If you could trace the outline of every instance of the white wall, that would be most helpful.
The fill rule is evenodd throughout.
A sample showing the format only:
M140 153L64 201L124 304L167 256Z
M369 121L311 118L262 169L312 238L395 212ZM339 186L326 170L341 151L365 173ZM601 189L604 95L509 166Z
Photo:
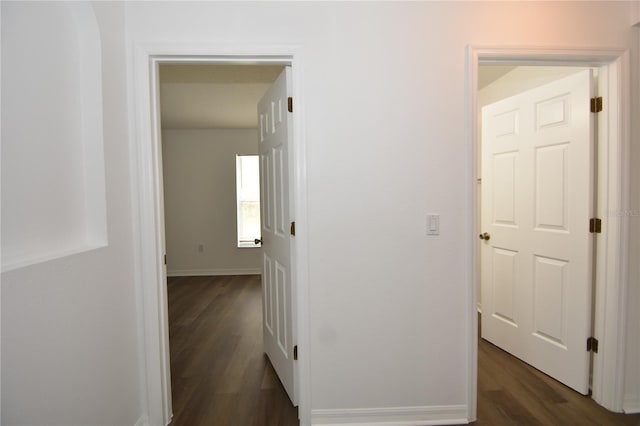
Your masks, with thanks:
M72 3L61 5L7 3L4 7L3 20L2 53L4 57L2 111L3 128L2 201L4 207L2 218L2 271L106 245L106 231L102 121L101 65L99 33L91 7L85 3ZM57 99L57 102L40 102L44 99ZM48 50L47 45L60 47Z
M166 244L167 250L167 270L169 275L211 275L261 273L261 249L238 248L236 241L236 154L258 154L257 129L203 129L177 130L165 129L162 133ZM204 247L202 253L197 249L200 244Z
M101 41L104 137L105 184L108 246L2 273L2 425L134 425L144 410L140 399L136 303L129 161L125 50L124 37L124 6L116 3L94 4ZM20 63L5 61L9 45L20 47L24 41L24 31L44 41L21 51L22 65L13 71L14 76L24 75L49 80L37 98L35 108L56 113L70 102L69 93L59 93L57 84L74 87L74 82L57 73L47 74L48 68L39 61L43 58L69 58L66 45L56 43L60 34L48 32L58 24L68 22L60 15L66 12L59 4L10 4L2 1L3 132L2 136L3 164L24 161L3 149L12 143L13 135L5 133L4 114L17 114L20 119L31 112L18 103L5 104L6 70ZM29 122L30 132L21 142L24 149L33 149L32 155L43 155L41 137L60 144L60 151L53 149L46 152L46 159L63 167L73 160L62 155L76 156L82 153L81 147L57 139L74 124L66 121L53 128L46 119ZM5 203L4 187L36 185L45 198L49 192L72 191L77 195L83 191L74 185L52 179L44 183L29 177L5 181L3 176L2 217L14 206ZM41 28L33 22L23 28L14 28L7 20L14 19L8 8L20 13L32 8L50 9ZM47 222L48 214L61 206L49 200L34 213L46 224L65 236L69 228L61 226L58 221ZM79 175L79 185L86 178Z
M225 45L295 44L302 47L302 85L307 168L310 315L312 415L316 421L362 409L361 414L377 419L381 413L405 413L408 406L425 417L443 412L464 413L468 396L469 312L467 304L471 268L467 243L471 224L469 152L465 136L465 50L468 45L517 45L563 47L630 47L631 34L628 26L631 4L623 2L544 2L304 3L133 2L95 4L102 37L108 247L2 274L2 422L8 424L133 424L146 411L137 391L144 381L137 364L135 269L129 166L129 127L136 123L127 110L126 66L125 35L133 47L139 42L165 41ZM627 391L639 393L638 357L627 356ZM441 236L428 238L424 234L426 213L441 213ZM637 291L639 271L634 267L630 281ZM638 164L636 126L632 156ZM640 239L635 217L631 241ZM43 97L42 102L57 103L59 99ZM636 196L639 190L636 178L631 189ZM637 85L632 99L640 98Z
M247 45L293 44L302 46L305 139L307 154L310 303L312 413L317 421L358 407L371 414L384 407L464 407L467 402L468 310L466 304L471 265L467 259L470 206L469 148L465 142L465 48L470 44L596 47L629 46L628 3L427 2L423 3L304 3L270 4L194 3L128 3L128 26L132 43L160 41ZM430 212L441 213L441 236L429 239L424 235L425 215Z

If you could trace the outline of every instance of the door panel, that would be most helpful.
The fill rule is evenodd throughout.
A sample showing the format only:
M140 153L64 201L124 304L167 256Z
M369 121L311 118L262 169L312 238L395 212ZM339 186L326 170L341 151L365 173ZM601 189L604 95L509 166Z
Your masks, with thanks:
M567 340L566 331L567 298L566 294L568 285L567 278L568 262L535 255L534 308L534 335L558 345L565 349Z
M263 288L263 329L264 349L278 376L294 405L297 404L294 384L296 372L293 357L294 320L292 303L294 299L291 269L291 237L289 233L289 224L291 217L289 194L289 142L291 133L290 118L287 109L287 100L289 92L290 68L286 67L258 104L258 114L260 126L259 143L261 184L263 272L262 278Z
M493 275L494 279L493 283L494 293L494 315L498 318L508 323L513 326L517 327L515 303L514 297L516 293L513 289L517 282L516 267L517 252L498 248L494 248L493 257Z
M495 177L494 196L494 222L504 225L516 225L516 219L515 215L516 209L516 183L515 174L517 167L517 152L499 153L494 156L494 173Z
M535 202L536 208L535 223L536 229L554 230L567 232L568 192L566 175L568 172L567 167L569 146L568 142L557 145L536 148L535 158L536 168Z
M482 122L482 232L490 233L490 239L481 243L481 271L483 311L481 336L585 395L588 391L589 354L585 349L591 326L592 250L593 237L587 232L593 206L593 149L590 106L591 71L587 70L484 107Z

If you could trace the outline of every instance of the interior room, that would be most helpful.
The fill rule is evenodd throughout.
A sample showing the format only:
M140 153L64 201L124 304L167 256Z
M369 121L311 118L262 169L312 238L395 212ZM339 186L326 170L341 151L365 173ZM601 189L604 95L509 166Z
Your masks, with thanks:
M246 384L259 383L261 391L246 398L263 412L269 401L283 408L288 395L300 425L357 424L498 424L528 417L633 425L640 413L640 171L640 1L615 2L444 2L66 2L1 1L1 186L0 423L10 425L166 425L182 420L193 424L212 407L203 396L190 413L184 400L171 400L175 387L197 394L190 379L206 357L188 363L170 342L197 314L226 316L201 299L200 304L170 305L170 296L187 297L179 281L194 276L201 288L219 281L208 297L233 300L234 283L252 302L218 347L229 357L260 335L260 326L250 325L251 340L233 333L262 315L265 351L273 356L273 371L260 356L246 377L235 367L228 370L221 402ZM548 97L562 102L535 103L538 131L583 114L599 138L586 152L596 163L584 176L598 191L576 203L569 183L569 138L535 151L550 167L539 168L534 187L553 195L544 210L535 210L535 228L558 238L584 228L583 252L596 255L578 278L572 257L526 251L538 263L526 263L535 292L485 297L482 262L489 250L494 256L492 280L505 288L519 263L506 261L536 245L514 248L499 241L521 219L499 200L493 216L481 213L487 189L520 196L516 179L493 179L489 176L516 176L515 148L494 151L498 172L482 176L482 129L497 129L496 139L526 127L509 108L492 116L512 119L483 126L481 104L494 104L494 84L539 65L597 70L598 79L586 108L570 109L566 92ZM282 72L257 83L225 81L268 93L250 124L220 125L170 121L161 106L184 83L198 96L207 94L202 81L182 83L176 69L205 63L246 67L275 67ZM526 333L556 349L578 351L588 369L586 396L527 369L478 334L491 338L490 318L502 327L536 322ZM238 237L238 155L257 155L268 195L262 198L260 248L248 248L249 234ZM582 293L581 327L590 329L586 339L569 340L568 292L578 283L592 283L592 292ZM201 329L190 342L211 349L214 336ZM572 208L584 202L594 215L576 220ZM497 378L512 380L515 391L507 397ZM595 411L568 408L585 400ZM178 377L171 356L187 367ZM174 115L188 114L195 105L177 107ZM524 315L513 306L531 300ZM225 183L215 197L210 182ZM531 382L545 397L531 396ZM541 305L548 316L531 316ZM250 283L222 277L255 278ZM285 393L272 393L280 381Z

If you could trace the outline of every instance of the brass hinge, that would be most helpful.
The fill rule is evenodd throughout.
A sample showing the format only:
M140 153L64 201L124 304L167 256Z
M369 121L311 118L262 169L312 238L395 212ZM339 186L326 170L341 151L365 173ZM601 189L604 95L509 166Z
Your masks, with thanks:
M290 234L293 236L297 235L296 234L295 221L292 221L290 227Z
M597 113L602 111L603 109L603 98L601 97L597 97L595 98L591 98L590 103L590 109L592 113Z
M293 99L292 97L288 97L288 101L287 99L288 105L288 110L290 113L293 112Z
M293 349L293 357L294 361L297 361L298 359L298 347L296 344Z
M601 233L602 224L602 220L598 218L591 218L589 222L589 232L592 233Z
M593 337L589 337L587 340L587 351L590 352L598 353L598 341L597 339Z

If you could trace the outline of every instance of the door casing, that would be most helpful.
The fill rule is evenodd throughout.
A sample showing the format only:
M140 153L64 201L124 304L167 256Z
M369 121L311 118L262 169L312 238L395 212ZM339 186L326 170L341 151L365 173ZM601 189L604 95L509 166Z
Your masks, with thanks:
M164 220L159 95L159 64L176 63L270 65L291 66L293 94L297 113L292 115L293 137L291 145L294 152L290 169L290 191L294 205L297 233L292 255L295 259L292 279L296 288L296 299L294 303L294 320L297 324L298 364L297 389L301 424L310 424L310 385L308 321L308 289L306 173L304 126L304 100L302 90L302 52L300 46L208 46L188 44L162 43L157 44L138 44L132 47L133 65L128 78L135 92L130 102L131 109L135 114L135 125L130 136L134 143L131 148L133 160L131 173L134 191L132 195L135 217L136 264L139 284L136 290L138 312L142 313L138 322L139 334L145 338L139 342L140 363L143 367L140 379L146 424L169 424L172 415L169 358L168 315L166 283L166 267L164 263Z
M596 260L594 334L600 343L599 353L594 356L592 396L597 403L612 411L621 412L623 400L626 311L628 234L628 219L624 213L629 210L629 166L628 161L629 141L629 52L621 49L557 49L526 47L485 46L469 46L467 50L467 86L466 137L468 144L468 186L470 219L468 233L469 260L468 339L470 346L468 354L468 381L469 420L475 420L477 416L477 332L478 328L477 307L477 288L480 278L477 267L479 254L475 236L480 233L478 193L477 187L479 146L477 93L479 64L532 65L599 67L600 73L598 87L599 95L607 99L605 109L598 118L598 141L597 214L603 221L603 232L596 237L597 256Z

